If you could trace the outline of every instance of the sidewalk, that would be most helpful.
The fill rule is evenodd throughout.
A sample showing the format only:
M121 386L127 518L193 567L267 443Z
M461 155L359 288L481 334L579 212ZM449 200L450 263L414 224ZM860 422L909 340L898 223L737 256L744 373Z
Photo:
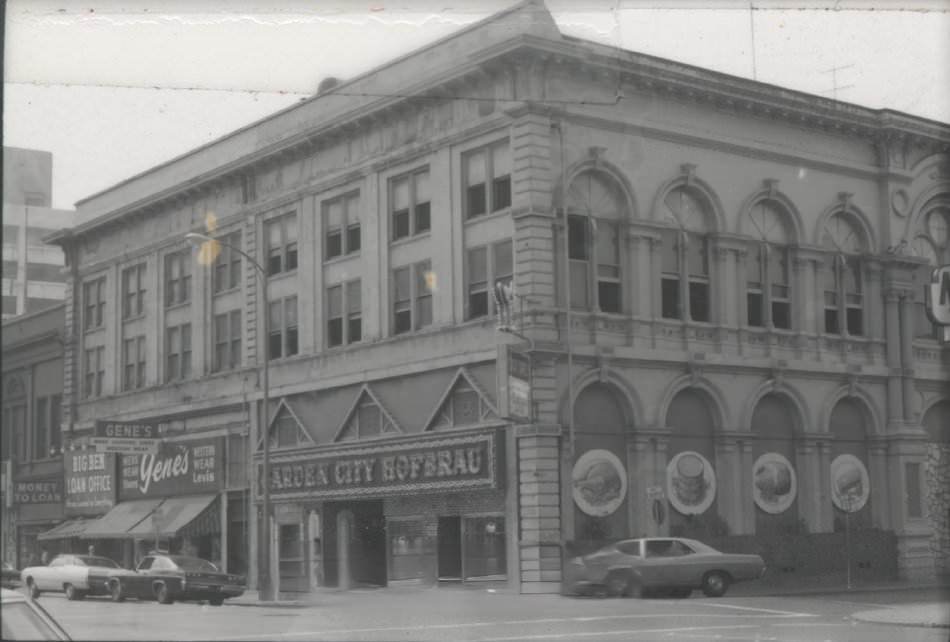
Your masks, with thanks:
M882 609L858 612L850 616L855 620L871 623L901 626L910 626L935 628L950 628L950 603L923 603L897 606L893 608Z

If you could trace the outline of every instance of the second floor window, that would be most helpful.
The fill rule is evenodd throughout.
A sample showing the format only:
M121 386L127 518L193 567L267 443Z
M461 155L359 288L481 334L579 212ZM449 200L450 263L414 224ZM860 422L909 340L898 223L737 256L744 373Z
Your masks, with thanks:
M296 355L299 349L298 340L297 297L293 296L270 302L269 307L269 329L268 346L270 359L277 359Z
M241 310L232 310L232 311L216 315L214 323L214 332L215 350L212 368L214 372L239 368L242 362L241 341L242 330L241 321Z
M84 313L83 326L84 330L89 330L102 327L104 320L105 292L105 278L103 277L84 283L83 287Z
M296 270L298 263L298 238L297 215L293 212L268 220L264 225L264 230L267 247L267 267L268 275L274 275L285 272Z
M862 336L864 332L863 309L864 305L862 263L860 256L867 249L863 233L846 212L839 212L829 217L824 226L822 244L829 251L823 264L823 271L824 332L828 334L846 334L852 336Z
M508 139L467 153L463 158L464 202L465 214L468 219L505 209L511 205L511 154Z
M677 188L668 193L664 200L667 221L673 223L679 229L670 229L662 231L661 264L661 313L664 318L709 322L711 314L710 285L710 276L708 256L708 210L697 196L683 188Z
M471 319L487 316L494 299L490 293L496 283L510 283L513 277L513 267L512 244L511 240L507 240L490 245L468 249L467 283L468 293L466 318Z
M216 258L213 273L213 291L217 293L238 287L241 282L241 272L242 258L240 254L232 248L241 248L242 235L238 230L221 238L222 243L219 254Z
M166 361L165 381L172 381L186 379L191 375L192 361L191 324L182 324L182 325L166 328L166 335L165 353Z
M144 387L145 383L146 357L146 337L144 335L125 339L123 343L123 390L132 390L138 388Z
M166 255L165 260L165 306L171 306L186 303L191 300L192 256L190 250L184 250Z
M327 289L327 346L332 347L361 341L362 337L361 294L361 281L357 279Z
M26 414L26 406L22 403L7 405L3 411L3 437L2 444L3 450L0 456L4 459L14 459L20 462L27 462L29 444L27 435Z
M127 319L142 315L145 309L145 280L146 266L144 262L126 269L122 273L122 289L123 293L122 306L122 319Z
M393 334L400 334L423 328L432 323L432 295L434 275L431 271L431 262L427 260L412 265L397 269L393 271Z
M763 242L755 245L750 249L747 258L747 322L750 327L764 327L768 326L781 329L791 329L791 312L789 295L790 289L789 285L788 252L786 247Z
M361 231L359 214L360 200L358 190L324 202L323 207L324 230L325 236L325 261L340 256L357 252L361 249Z
M83 397L88 398L97 397L102 395L105 370L104 347L85 349L84 360L85 364L83 386Z
M391 184L392 224L392 239L397 240L429 231L431 225L430 214L429 171L425 169L394 179Z
M61 446L61 413L62 398L60 394L36 398L33 422L33 448L32 459L39 460L53 457Z

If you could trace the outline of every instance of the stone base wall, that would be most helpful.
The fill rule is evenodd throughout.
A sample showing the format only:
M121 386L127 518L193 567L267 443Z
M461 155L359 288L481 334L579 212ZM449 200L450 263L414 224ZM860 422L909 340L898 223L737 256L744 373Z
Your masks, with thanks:
M931 527L930 549L933 555L934 572L938 577L950 579L950 443L939 443L933 442L928 445L925 469L927 512Z

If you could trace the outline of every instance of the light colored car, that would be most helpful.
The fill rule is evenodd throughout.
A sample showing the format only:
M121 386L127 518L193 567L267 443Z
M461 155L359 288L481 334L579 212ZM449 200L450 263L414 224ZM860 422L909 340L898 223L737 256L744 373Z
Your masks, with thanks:
M134 572L124 570L113 560L100 556L61 554L53 558L48 565L27 567L21 571L21 578L31 597L35 599L44 591L64 592L68 600L82 599L88 594L109 595L107 580L124 572L134 574Z
M648 592L662 592L674 597L688 597L694 589L701 589L708 597L721 597L732 583L760 578L765 573L765 563L759 555L723 553L697 540L682 538L643 538L618 541L590 554L574 558L567 563L565 569L565 586L569 592L585 594L599 594L639 597Z
M0 619L0 640L71 640L69 635L43 607L34 601L27 599L21 592L5 589L0 589L0 611L3 615Z

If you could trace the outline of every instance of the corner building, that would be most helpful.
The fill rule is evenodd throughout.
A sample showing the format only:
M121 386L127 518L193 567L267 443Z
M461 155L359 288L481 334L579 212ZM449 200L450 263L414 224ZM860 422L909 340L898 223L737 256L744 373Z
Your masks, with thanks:
M944 123L841 103L564 36L541 2L523 2L482 22L322 93L78 203L82 224L56 238L69 256L65 421L80 435L98 419L166 422L177 440L226 436L225 484L216 528L222 549L245 558L253 585L258 536L272 537L273 571L282 593L334 586L493 579L530 593L560 591L562 557L621 536L691 534L728 549L759 550L776 573L843 571L845 528L850 529L856 573L920 577L933 574L946 500L932 483L948 439L950 354L925 320L922 294L932 266L948 262L950 128ZM190 231L208 233L251 254L267 272L269 300L262 301L257 268L226 247L193 253L182 237ZM494 284L515 282L514 334L496 331ZM275 507L269 530L259 525L262 484L268 482ZM263 346L269 351L271 407L261 412ZM263 436L271 440L272 475L261 480Z

